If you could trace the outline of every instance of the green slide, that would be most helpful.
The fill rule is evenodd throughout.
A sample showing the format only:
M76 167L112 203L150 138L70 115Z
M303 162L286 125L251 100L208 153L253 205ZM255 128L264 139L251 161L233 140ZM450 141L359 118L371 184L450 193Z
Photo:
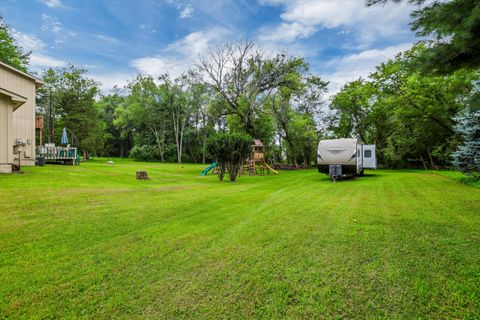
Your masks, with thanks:
M205 176L207 175L209 171L218 166L218 163L216 162L214 162L211 164L201 172L201 176Z

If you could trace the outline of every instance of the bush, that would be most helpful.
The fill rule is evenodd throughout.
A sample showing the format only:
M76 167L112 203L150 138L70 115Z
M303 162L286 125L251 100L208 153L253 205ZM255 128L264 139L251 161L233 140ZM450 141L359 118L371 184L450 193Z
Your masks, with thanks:
M140 146L134 146L131 150L129 154L129 157L137 161L157 161L161 159L160 152L158 148L159 147L147 145L142 145Z
M252 139L250 136L237 133L217 133L208 140L206 145L208 154L217 161L219 165L219 172L218 176L220 181L223 181L226 170L228 174L230 181L234 182L240 171L245 160L250 156L251 152Z

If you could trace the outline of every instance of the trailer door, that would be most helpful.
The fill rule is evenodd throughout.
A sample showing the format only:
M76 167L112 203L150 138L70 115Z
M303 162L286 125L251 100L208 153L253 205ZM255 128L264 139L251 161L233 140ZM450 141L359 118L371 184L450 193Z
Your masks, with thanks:
M368 169L376 169L376 150L375 145L363 145L363 168Z
M363 168L363 163L362 158L363 160L362 153L363 151L362 146L364 146L360 143L357 143L356 158L357 173L361 171Z

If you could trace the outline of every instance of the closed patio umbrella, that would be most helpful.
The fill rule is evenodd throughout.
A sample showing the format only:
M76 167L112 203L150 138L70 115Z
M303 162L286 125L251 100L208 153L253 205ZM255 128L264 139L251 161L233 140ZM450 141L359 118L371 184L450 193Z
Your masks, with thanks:
M68 138L66 128L63 128L63 130L61 140L61 144L67 145L68 143Z

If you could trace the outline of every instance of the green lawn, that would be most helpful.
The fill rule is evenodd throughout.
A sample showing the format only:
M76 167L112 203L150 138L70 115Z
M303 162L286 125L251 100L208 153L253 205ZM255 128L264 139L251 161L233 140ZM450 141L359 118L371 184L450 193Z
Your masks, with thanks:
M375 171L362 178L335 183L313 170L281 173L277 176L243 176L235 183L219 182L216 176L199 177L204 166L124 162L118 159L113 167L102 161L93 161L77 167L61 166L25 168L25 175L0 175L0 318L88 318L92 319L173 318L333 319L346 318L375 319L472 319L480 317L480 189L462 184L448 175L415 171ZM136 181L135 170L147 169L152 180Z

